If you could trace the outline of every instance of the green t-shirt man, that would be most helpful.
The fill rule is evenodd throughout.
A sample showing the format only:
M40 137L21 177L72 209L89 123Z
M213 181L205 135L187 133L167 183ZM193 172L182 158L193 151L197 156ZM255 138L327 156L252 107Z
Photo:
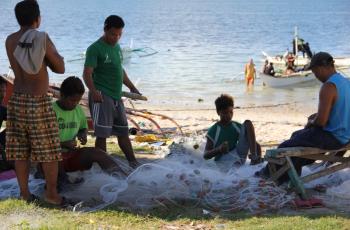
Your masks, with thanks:
M240 130L242 126L243 125L239 123L234 121L231 121L230 125L223 126L218 122L209 128L206 137L210 139L213 143L214 147L215 148L219 146L225 142L227 142L229 146L229 151L230 151L236 148L239 138ZM220 159L222 155L219 155L215 157L216 161Z
M92 77L95 88L100 91L118 101L121 97L121 95L123 80L123 69L121 64L122 60L122 56L121 49L118 43L114 46L106 43L101 38L88 47L86 54L85 65L87 67L91 67L94 69Z
M59 137L61 142L69 141L75 139L79 131L79 130L86 129L87 127L87 122L85 114L83 110L80 105L78 105L72 110L62 110L56 102L53 103L53 108L56 114L57 119L59 126Z

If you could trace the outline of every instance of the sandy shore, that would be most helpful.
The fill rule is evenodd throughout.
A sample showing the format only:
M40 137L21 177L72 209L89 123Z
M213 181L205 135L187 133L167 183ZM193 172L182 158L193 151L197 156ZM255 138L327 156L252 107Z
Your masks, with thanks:
M243 107L235 108L233 120L240 122L249 119L254 123L257 140L263 145L271 145L282 142L284 140L288 139L293 132L300 129L304 126L309 115L316 112L317 105L305 108L304 104L296 103L290 103L292 104L257 106ZM164 106L155 105L138 102L134 104L137 109L146 109L152 112L163 114L172 118L180 125L185 133L205 132L207 128L211 126L218 118L214 105L212 108L199 108ZM173 124L161 119L154 119L159 123L162 128L168 128L175 127Z

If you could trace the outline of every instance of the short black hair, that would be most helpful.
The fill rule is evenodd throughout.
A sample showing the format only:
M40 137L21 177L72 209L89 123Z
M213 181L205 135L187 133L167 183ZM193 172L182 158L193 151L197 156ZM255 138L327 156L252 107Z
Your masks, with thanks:
M40 11L39 6L36 0L24 0L18 3L17 3L14 10L15 10L15 15L18 22L20 26L31 26L40 16Z
M68 97L78 95L83 95L85 91L85 89L83 83L80 78L73 76L69 76L71 77L66 78L61 85L60 90L60 92L61 96L66 97Z
M233 97L227 94L221 94L221 96L216 99L215 102L217 112L227 109L229 107L234 107L234 101Z
M112 28L121 29L119 28L124 28L125 24L122 18L116 15L112 15L108 16L105 20L104 25L104 30L108 30Z

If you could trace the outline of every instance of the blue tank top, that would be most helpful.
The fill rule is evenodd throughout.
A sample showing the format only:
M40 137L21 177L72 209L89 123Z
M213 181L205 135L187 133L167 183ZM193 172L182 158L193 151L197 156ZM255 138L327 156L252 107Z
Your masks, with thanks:
M350 139L350 81L342 76L341 74L335 72L326 82L332 83L336 86L337 92L337 99L334 104L331 110L328 122L324 128L324 130L331 132L342 144L348 143Z

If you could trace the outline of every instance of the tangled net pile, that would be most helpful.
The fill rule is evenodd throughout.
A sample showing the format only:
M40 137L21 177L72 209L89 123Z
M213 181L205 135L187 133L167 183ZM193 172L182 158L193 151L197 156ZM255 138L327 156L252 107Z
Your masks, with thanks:
M156 162L142 165L129 175L126 180L108 184L101 188L100 193L107 205L108 204L117 202L118 204L130 209L137 210L148 210L152 208L161 206L168 208L175 206L186 208L197 207L216 212L231 212L243 210L251 212L260 212L279 209L293 199L291 195L287 195L285 191L278 187L272 182L253 177L254 172L260 169L263 166L252 166L246 165L239 168L229 167L228 171L218 167L213 161L205 161L200 154L201 150L194 150L192 145L172 145L170 156Z
M83 201L73 209L77 211L92 211L101 209L111 204L130 210L145 211L158 207L170 208L174 207L189 208L200 208L204 211L223 212L233 212L242 210L255 213L280 209L294 198L272 182L263 180L252 175L264 165L250 166L249 163L238 168L233 166L230 161L226 166L218 165L212 160L205 161L202 156L204 145L194 148L195 143L200 143L204 141L189 138L162 150L165 157L154 162L142 165L135 170L126 178L115 176L107 175L98 168L94 167L90 170L79 174L86 180L82 184L67 188L62 194L67 197ZM18 188L16 178L0 183L0 199L18 196ZM44 186L44 181L30 178L30 190L37 195L43 194Z

